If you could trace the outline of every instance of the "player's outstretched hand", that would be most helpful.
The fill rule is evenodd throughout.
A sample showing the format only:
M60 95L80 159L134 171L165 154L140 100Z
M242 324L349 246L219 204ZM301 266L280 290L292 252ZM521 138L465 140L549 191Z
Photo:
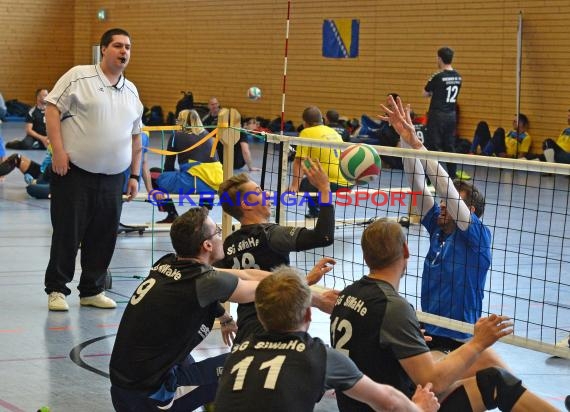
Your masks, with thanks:
M480 318L476 323L474 329L474 335L472 339L473 343L478 344L481 351L491 346L498 340L503 337L513 333L513 329L512 328L513 324L508 316L500 316L492 313L490 316Z
M339 290L331 290L333 289L320 292L312 292L312 306L316 307L324 313L331 314L332 311L338 299L340 292Z
M324 275L332 270L336 262L333 258L327 257L322 257L306 276L306 280L309 285L313 285L319 281Z
M417 137L413 123L411 119L411 109L409 104L404 107L403 103L399 97L395 100L390 94L387 99L386 104L381 106L385 112L385 115L378 115L379 118L390 123L393 128L397 131L401 139L407 143L411 147L417 149L421 148L423 146L421 142Z
M424 388L422 385L418 385L414 394L412 397L412 402L416 404L422 411L427 412L434 412L438 410L440 406L437 398L432 390L432 383L427 383Z

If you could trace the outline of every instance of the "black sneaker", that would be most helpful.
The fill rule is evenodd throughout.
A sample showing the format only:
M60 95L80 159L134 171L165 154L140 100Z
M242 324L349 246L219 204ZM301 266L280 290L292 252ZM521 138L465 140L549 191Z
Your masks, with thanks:
M4 176L8 174L12 171L17 167L19 166L21 159L21 155L19 154L13 154L7 158L1 163L0 164L0 176Z
M155 222L158 224L170 224L174 222L174 220L179 216L176 214L169 214L165 219Z

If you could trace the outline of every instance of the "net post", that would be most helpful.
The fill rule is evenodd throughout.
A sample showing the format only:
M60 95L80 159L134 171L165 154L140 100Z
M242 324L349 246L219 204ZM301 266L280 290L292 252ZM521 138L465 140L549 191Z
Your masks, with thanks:
M223 144L223 154L224 158L223 167L223 176L225 180L233 175L234 153L234 147L240 139L241 114L234 108L222 108L219 113L218 118L218 130L219 144ZM232 217L226 213L222 213L222 235L224 239L229 235L232 229ZM224 302L224 307L229 313L230 307L230 302Z
M235 108L222 108L219 113L218 118L218 130L219 144L223 144L223 154L224 158L223 167L223 176L225 180L233 175L234 153L234 146L239 141L240 135L239 128L241 124L241 115ZM232 225L232 217L225 213L222 213L222 229L224 238L230 234Z

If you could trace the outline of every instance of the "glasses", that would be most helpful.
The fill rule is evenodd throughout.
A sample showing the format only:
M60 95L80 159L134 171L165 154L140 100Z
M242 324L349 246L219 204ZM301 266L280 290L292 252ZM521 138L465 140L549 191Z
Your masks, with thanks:
M202 242L203 242L212 238L215 236L221 236L222 232L222 228L217 225L216 224L216 228L214 233L209 236L206 237Z

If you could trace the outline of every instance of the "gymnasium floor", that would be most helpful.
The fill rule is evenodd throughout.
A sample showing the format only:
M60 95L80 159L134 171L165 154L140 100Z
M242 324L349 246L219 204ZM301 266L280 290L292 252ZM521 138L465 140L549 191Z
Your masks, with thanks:
M51 233L48 200L36 200L27 196L21 172L15 171L0 184L0 257L3 263L0 273L0 403L0 411L34 411L43 406L49 406L52 412L94 411L112 411L109 392L108 363L115 335L126 301L140 281L136 277L145 276L152 261L171 249L167 232L155 234L154 239L148 232L141 236L135 233L119 235L116 251L112 262L113 286L107 293L119 303L117 310L104 310L80 307L76 290L68 299L70 310L66 313L48 312L47 298L43 290L43 276L48 261ZM551 357L544 354L499 343L495 348L527 386L559 408L564 410L564 397L570 393L570 361ZM152 216L151 207L144 203L131 203L124 206L122 222L129 223L159 220L159 216ZM196 351L197 357L214 355L226 350L216 329ZM328 342L328 317L316 312L310 332ZM23 123L3 123L2 130L4 141L23 137ZM331 395L327 394L315 410L336 411L336 405ZM29 151L24 154L39 162L43 159L43 151ZM261 144L251 144L254 159L260 159ZM212 213L214 220L221 221L221 211L215 208ZM158 157L150 156L150 166L159 165ZM74 281L70 288L74 289L78 283ZM259 179L259 171L252 176Z

